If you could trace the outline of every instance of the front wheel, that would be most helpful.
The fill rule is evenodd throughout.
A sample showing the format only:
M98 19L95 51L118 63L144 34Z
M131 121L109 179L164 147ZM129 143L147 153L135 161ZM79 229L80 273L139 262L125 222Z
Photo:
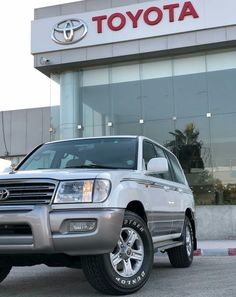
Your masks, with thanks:
M91 256L83 257L82 262L84 273L91 285L100 292L111 295L124 295L133 293L141 288L147 281L150 275L153 263L153 243L148 229L146 224L139 216L126 210L119 240L112 253L103 255Z
M10 272L12 267L0 267L0 283L7 277Z
M167 250L170 262L171 263L173 267L180 268L188 267L192 264L193 258L194 248L193 231L191 223L188 217L185 217L185 221L183 229L182 234L183 245Z

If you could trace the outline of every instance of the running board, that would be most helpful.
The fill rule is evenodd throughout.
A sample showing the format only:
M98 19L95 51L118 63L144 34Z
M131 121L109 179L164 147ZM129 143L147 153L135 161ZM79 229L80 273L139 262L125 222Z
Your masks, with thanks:
M155 252L158 250L162 251L160 252L164 252L168 249L180 246L184 244L183 241L166 241L164 242L158 242L154 243L154 248Z

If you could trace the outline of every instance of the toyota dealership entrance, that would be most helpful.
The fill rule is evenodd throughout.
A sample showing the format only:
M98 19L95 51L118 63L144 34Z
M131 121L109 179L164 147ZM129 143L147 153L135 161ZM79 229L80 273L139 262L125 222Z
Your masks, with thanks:
M36 68L51 77L51 140L80 137L129 134L144 135L153 139L166 146L176 154L180 161L195 195L198 204L236 204L236 88L236 37L235 0L228 0L226 4L219 0L194 0L190 1L172 0L144 1L98 1L89 0L37 9L35 13L35 19L32 23L32 50Z

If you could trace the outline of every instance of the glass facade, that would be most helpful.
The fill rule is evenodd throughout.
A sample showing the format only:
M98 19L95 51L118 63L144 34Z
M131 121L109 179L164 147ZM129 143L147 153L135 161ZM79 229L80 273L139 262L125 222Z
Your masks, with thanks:
M52 140L79 137L110 135L144 135L166 146L177 155L193 190L198 204L236 204L236 50L204 53L197 55L180 56L163 59L143 60L130 63L112 64L101 67L80 69L51 75L51 114Z

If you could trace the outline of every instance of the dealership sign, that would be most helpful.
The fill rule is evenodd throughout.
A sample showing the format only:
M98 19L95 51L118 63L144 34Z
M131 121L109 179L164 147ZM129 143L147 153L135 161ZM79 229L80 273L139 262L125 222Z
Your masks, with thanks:
M136 40L160 36L193 31L219 27L228 25L232 25L236 23L236 19L234 13L236 6L235 0L228 0L226 5L220 0L193 0L189 1L173 0L156 0L127 6L123 6L110 9L58 17L48 18L36 20L32 22L32 53L37 53L98 45L132 40ZM224 14L228 18L222 17Z

